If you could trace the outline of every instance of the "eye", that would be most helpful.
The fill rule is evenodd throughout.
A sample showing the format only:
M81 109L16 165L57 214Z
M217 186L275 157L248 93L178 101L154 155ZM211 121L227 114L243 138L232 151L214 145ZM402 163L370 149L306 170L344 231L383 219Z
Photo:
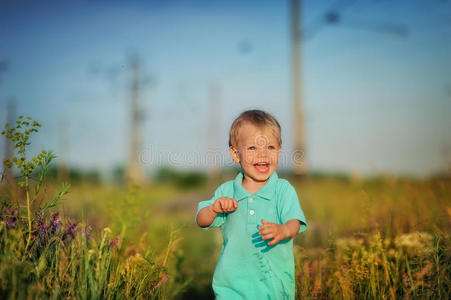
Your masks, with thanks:
M271 150L275 150L276 148L273 146L271 145L267 147L269 148L267 149Z
M256 147L255 146L252 146L248 147L248 150L256 150Z

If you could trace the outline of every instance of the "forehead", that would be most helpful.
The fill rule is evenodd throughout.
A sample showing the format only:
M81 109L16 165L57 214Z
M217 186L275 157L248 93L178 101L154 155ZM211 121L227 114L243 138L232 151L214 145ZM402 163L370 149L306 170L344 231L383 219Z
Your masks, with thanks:
M273 143L278 144L278 134L276 129L272 126L266 125L262 126L258 126L248 122L242 124L238 130L237 135L237 144L247 144L256 143L260 144L264 143L265 144Z

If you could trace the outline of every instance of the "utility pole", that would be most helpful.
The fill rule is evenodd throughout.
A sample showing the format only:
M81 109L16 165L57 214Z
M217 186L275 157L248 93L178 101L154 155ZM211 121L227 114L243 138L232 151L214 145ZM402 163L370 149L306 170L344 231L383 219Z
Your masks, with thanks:
M141 71L141 63L137 55L133 55L129 57L129 65L131 69L132 75L130 86L131 92L130 114L131 118L130 123L130 139L129 144L130 148L128 166L127 164L126 178L127 182L133 182L144 183L145 179L145 173L139 158L139 154L141 147L141 143L140 126L143 120L143 113L140 107L140 95L143 83Z
M302 108L303 90L303 77L302 64L303 44L308 36L310 37L321 29L325 25L343 23L351 27L373 31L392 34L403 37L408 35L408 31L405 26L398 24L385 24L362 22L358 20L354 20L353 22L342 20L339 10L341 10L354 4L357 0L350 0L341 2L337 1L332 9L321 17L320 23L310 35L306 34L302 22L302 0L290 0L291 24L291 60L292 82L293 122L294 146L294 150L292 158L292 169L294 174L300 176L307 174L305 139L305 114Z
M294 137L294 151L292 157L292 169L295 175L300 176L307 174L307 169L305 155L305 142L304 115L302 109L302 101L303 87L302 83L303 79L302 72L302 65L301 61L302 55L302 34L303 30L301 25L302 9L302 5L301 0L291 0L291 60L292 82L293 121Z

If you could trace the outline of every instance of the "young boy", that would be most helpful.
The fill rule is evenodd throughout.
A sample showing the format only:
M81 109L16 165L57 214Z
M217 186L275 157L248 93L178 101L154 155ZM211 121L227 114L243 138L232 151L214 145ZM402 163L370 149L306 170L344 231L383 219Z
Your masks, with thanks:
M223 235L223 247L214 274L212 284L216 299L294 299L295 289L293 246L293 238L297 233L305 230L307 226L306 221L295 190L288 181L278 178L276 170L281 149L281 129L277 119L262 110L250 110L242 113L232 124L229 136L229 149L233 162L240 163L242 171L234 179L223 184L216 190L213 199L199 202L196 218L197 224L203 228L220 227Z

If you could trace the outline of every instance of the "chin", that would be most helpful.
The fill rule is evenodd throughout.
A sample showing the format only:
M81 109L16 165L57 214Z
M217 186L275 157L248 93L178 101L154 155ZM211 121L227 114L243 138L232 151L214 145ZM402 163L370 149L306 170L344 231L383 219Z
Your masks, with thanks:
M255 180L263 182L263 181L267 181L269 178L274 172L275 171L271 171L264 174L255 174L254 179L255 177Z

